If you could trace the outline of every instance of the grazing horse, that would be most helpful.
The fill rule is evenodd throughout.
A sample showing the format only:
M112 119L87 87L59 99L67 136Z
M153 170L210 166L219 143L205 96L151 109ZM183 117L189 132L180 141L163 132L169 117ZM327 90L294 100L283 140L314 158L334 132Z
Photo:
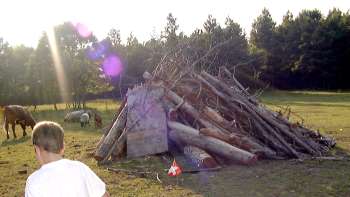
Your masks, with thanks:
M102 128L102 117L95 112L94 115L95 128Z
M15 138L16 138L15 127L16 124L20 124L23 130L23 136L26 136L27 134L25 130L27 125L28 126L29 126L33 129L36 123L33 117L30 113L25 107L17 105L9 105L4 107L4 127L7 134L7 139L9 139L9 132L8 134L9 125L10 123L12 125L12 129L14 137Z

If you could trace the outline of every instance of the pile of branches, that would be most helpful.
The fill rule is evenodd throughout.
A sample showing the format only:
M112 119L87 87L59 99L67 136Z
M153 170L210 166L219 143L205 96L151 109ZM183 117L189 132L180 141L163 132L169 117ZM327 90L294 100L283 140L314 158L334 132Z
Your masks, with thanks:
M164 57L152 74L144 73L145 85L164 89L164 94L160 101L163 105L167 115L167 134L170 141L174 142L187 157L202 167L214 167L221 163L234 162L245 164L250 164L262 159L282 159L316 157L324 156L335 144L334 140L302 126L301 124L291 122L280 113L269 110L247 91L231 72L225 67L221 67L215 76L201 69L198 65L206 62L211 51L191 64L182 53L175 53L170 57ZM95 151L95 158L99 161L103 161L124 156L126 151L126 137L129 131L125 128L127 116L127 104L124 100L117 115L101 139Z

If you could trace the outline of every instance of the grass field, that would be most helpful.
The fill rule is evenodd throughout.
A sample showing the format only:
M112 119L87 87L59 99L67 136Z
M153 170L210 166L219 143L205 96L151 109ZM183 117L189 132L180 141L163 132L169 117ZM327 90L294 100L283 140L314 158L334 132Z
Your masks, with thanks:
M350 161L318 161L314 160L300 161L293 160L285 161L263 161L253 166L234 166L226 167L217 172L205 172L194 174L182 174L178 180L168 177L165 170L170 165L159 157L152 156L133 160L125 160L109 165L120 169L147 171L153 173L145 175L110 172L103 166L98 166L89 155L101 135L100 131L95 130L93 126L82 130L78 124L70 124L62 122L66 112L63 105L58 105L59 111L53 111L53 106L43 104L33 114L37 120L53 120L59 122L66 131L65 138L66 150L65 157L82 161L91 167L108 185L108 190L112 196L350 196ZM278 106L289 106L295 113L304 118L305 124L309 128L317 129L336 138L338 147L331 153L344 155L350 152L350 93L314 92L284 92L276 91L266 93L260 98L262 102L272 109L279 109ZM34 158L33 148L31 144L30 137L6 140L6 135L1 131L0 140L0 196L22 196L26 179L33 171L40 168ZM98 100L89 103L87 107L96 108L102 112L105 125L111 120L118 104L111 101ZM17 126L17 135L22 136L21 129ZM155 173L157 172L162 183L157 182ZM300 121L299 116L293 116L293 120Z

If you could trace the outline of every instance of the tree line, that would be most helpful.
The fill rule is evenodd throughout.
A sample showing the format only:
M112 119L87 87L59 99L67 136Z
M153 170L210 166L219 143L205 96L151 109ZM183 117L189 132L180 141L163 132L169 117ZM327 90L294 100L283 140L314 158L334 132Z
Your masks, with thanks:
M86 37L82 36L71 23L66 22L54 28L57 49L64 72L63 74L68 88L64 92L69 98L69 102L76 108L82 107L88 98L106 96L119 97L125 93L126 89L141 81L144 70L152 71L163 56L180 49L191 62L200 58L209 50L221 43L225 43L204 63L197 66L215 74L221 66L225 66L234 73L247 85L254 87L263 84L269 84L273 87L284 89L350 89L350 78L346 76L350 70L350 15L349 11L345 13L337 9L332 10L325 16L318 10L304 10L294 17L289 11L284 16L281 24L277 24L272 18L268 10L264 9L260 15L254 20L249 37L239 24L230 18L226 18L224 25L220 25L214 17L209 15L201 28L197 28L189 36L179 31L179 25L176 18L171 13L166 17L167 23L159 37L154 36L145 42L140 42L131 32L125 44L121 40L120 30L114 28L109 31L104 40L100 41L92 34ZM19 104L36 105L46 103L55 104L62 101L62 93L60 92L59 81L64 79L57 75L52 47L49 41L50 35L43 33L36 48L22 46L12 46L0 37L0 104ZM121 74L117 76L109 76L104 73L103 60L108 54L113 54L120 58L123 68Z

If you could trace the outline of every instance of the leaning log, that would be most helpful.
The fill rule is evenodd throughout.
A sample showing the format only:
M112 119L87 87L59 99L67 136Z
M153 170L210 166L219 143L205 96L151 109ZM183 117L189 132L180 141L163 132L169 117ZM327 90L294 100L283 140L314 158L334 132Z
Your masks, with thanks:
M170 90L166 91L167 95L166 93L167 98L168 98L177 105L178 105L180 109L184 111L185 113L189 115L194 119L198 121L199 123L205 127L210 128L216 129L218 132L222 132L225 130L218 130L213 124L201 117L201 114L190 104L184 100L174 92ZM227 134L229 134L229 132L224 132Z
M281 157L277 156L277 153L269 148L261 145L256 142L252 139L246 136L240 136L236 134L233 133L228 136L227 136L213 132L213 130L209 128L203 128L201 129L200 130L200 134L203 135L213 137L230 144L241 149L245 150L258 156L259 160L260 158L271 159L281 159Z
M196 167L201 168L217 168L219 165L215 160L214 158L210 156L207 152L197 147L188 145L184 147L184 154Z
M127 106L125 106L122 110L117 119L114 123L111 129L104 139L100 146L96 151L94 155L94 158L98 161L100 161L104 159L108 154L114 143L118 138L121 134L126 124L127 114Z
M126 99L124 99L121 103L119 107L115 116L109 125L103 128L102 127L102 132L103 134L96 146L96 150L98 150L105 139L105 137L106 137L113 126L119 115L125 106L126 104Z
M126 155L126 137L127 129L125 128L121 135L119 137L114 143L111 149L108 153L103 161L107 161L107 160L111 155L111 160L114 161L118 160L117 159L122 157Z
M215 154L220 155L225 158L229 160L237 162L243 164L253 164L258 160L256 155L246 151L238 148L227 143L212 137L200 135L198 130L192 128L177 122L168 121L168 125L171 130L169 132L169 137L175 141L181 141L187 144L193 145Z
M210 133L213 135L211 136L222 140L224 139L229 140L231 141L235 147L243 141L244 147L248 146L253 150L255 150L251 152L259 152L259 156L260 155L264 158L269 158L273 159L277 157L275 152L268 148L260 145L248 137L244 137L244 140L237 135L233 133L226 132L222 132L224 131L223 129L219 129L212 124L208 121L203 118L201 118L200 114L194 107L184 100L174 92L170 90L167 91L167 96L171 101L180 106L181 111L182 110L199 122L206 128L210 128ZM229 138L223 137L221 136L227 136L227 135L231 136Z
M235 126L234 128L234 124L233 124L220 115L218 112L211 108L207 106L205 106L203 110L203 114L211 120L213 121L221 127L231 132L238 132L238 130Z
M195 75L196 78L202 82L214 93L227 103L230 107L235 108L236 106L232 103L233 101L245 108L250 114L251 115L255 115L255 119L265 127L265 129L269 130L273 136L277 138L280 142L287 150L290 155L296 158L299 158L300 156L297 151L293 149L293 148L278 132L262 119L264 117L260 117L258 113L260 112L253 110L249 107L242 101L237 100L228 98L225 94L221 92L200 75Z

